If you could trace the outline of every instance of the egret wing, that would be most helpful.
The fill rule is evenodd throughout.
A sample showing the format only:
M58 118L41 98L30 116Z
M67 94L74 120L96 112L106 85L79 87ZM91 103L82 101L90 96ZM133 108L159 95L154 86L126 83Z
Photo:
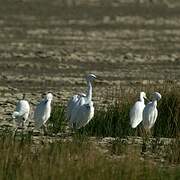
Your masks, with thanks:
M15 112L13 112L12 117L15 118L15 123L16 121L17 125L20 125L20 123L26 122L28 118L30 110L30 107L28 101L24 100L21 100L17 103Z
M145 106L143 102L137 101L134 105L130 111L130 123L132 127L132 128L136 128L141 122L143 118L143 111Z
M148 103L144 109L143 114L143 123L144 127L149 129L152 128L152 127L154 124L157 118L158 112L156 108L156 107L153 106L152 102L149 103L149 105Z
M79 128L83 127L88 124L93 117L94 115L94 108L92 103L86 103L88 104L84 104L79 107L77 112L76 115L75 126L77 129L81 129Z
M81 105L83 101L80 99L86 97L86 95L82 93L81 93L77 95L75 95L72 97L71 98L68 103L67 108L66 116L68 120L70 120L72 115L73 109L79 105L81 102Z
M84 103L85 105L86 99L86 97L80 97L76 103L75 103L73 108L72 109L69 121L70 126L73 127L73 124L76 123L79 111L79 110Z
M68 102L66 115L67 119L70 119L72 110L76 104L79 98L78 95L75 95L72 97L71 98Z
M35 125L36 127L40 127L43 123L43 119L45 106L45 101L44 100L40 102L36 107L34 114Z
M19 116L23 116L26 112L27 113L29 114L30 108L29 103L25 100L21 100L17 103L16 110L18 113L19 111Z

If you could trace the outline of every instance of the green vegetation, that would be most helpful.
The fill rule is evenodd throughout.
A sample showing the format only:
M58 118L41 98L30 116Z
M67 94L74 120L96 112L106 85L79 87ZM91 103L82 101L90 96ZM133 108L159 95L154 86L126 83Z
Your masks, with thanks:
M49 120L49 126L50 124L49 128L50 132L55 133L62 132L64 127L65 127L66 120L65 119L65 108L61 106L56 106L52 109L52 113L51 116Z
M108 105L104 107L99 108L95 107L95 116L86 127L79 130L79 133L84 134L91 136L97 136L104 137L108 136L115 137L122 137L138 135L139 136L143 136L143 129L140 124L138 128L134 130L134 129L130 128L129 121L129 113L130 109L135 102L138 98L139 94L137 93L134 95L130 94L122 95L119 99L118 94L120 92L115 92L114 97L116 98L112 100L113 103ZM149 95L156 90L162 94L162 99L158 103L158 110L159 114L156 122L154 126L151 131L153 137L179 137L180 133L180 92L176 85L168 84L160 88L152 87L152 89L147 89L143 90ZM60 107L55 106L50 122L52 123L56 133L62 131L64 127L65 121L65 107L62 106Z

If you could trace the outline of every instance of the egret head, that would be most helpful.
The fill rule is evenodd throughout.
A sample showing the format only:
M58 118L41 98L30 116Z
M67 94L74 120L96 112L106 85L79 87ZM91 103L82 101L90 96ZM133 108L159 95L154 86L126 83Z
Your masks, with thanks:
M52 100L53 98L53 97L52 93L47 93L45 97L46 100Z
M82 97L86 97L86 94L82 93L78 93L79 96Z
M146 96L146 93L144 92L140 92L140 96L144 98L148 98Z
M94 81L92 80L96 79L96 75L92 74L88 74L86 78L88 82L89 81Z
M149 102L149 99L147 97L145 92L140 92L140 99L147 99Z
M158 100L158 102L161 98L162 97L160 93L156 92L155 91L152 95L154 100Z

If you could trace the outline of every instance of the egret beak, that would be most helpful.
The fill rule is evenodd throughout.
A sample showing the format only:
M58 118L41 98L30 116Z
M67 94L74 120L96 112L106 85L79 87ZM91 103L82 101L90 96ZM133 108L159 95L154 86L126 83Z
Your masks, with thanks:
M44 104L47 104L48 100L47 98L44 102Z
M100 80L104 80L100 77L97 77L96 75L96 79L102 81Z
M150 98L149 100L146 96L144 98L149 102L150 102Z
M97 79L97 76L95 75L92 76L94 77L92 78Z

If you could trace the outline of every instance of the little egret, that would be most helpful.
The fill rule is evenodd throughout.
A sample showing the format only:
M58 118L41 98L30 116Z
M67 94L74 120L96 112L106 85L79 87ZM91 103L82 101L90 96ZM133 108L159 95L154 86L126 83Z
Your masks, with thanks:
M144 99L145 97L147 100L146 93L144 92L140 92L140 97L139 101L136 102L133 106L130 111L130 123L132 128L136 128L141 122L143 119L143 111L145 106Z
M54 96L50 93L49 93L47 94L46 94L44 98L42 100L36 107L34 114L35 125L35 129L41 129L39 128L43 127L45 132L46 126L45 124L50 117L51 111L51 104L53 97Z
M86 94L82 93L75 95L69 100L67 107L67 118L69 122L70 127L77 129L79 129L89 123L89 121L93 118L94 114L94 108L92 98L92 84L91 84L94 79L96 79L96 77L94 74L90 74L86 77L87 85L88 85Z
M15 121L18 128L21 124L23 128L25 124L26 126L26 123L28 119L30 111L30 106L27 100L25 100L25 94L23 94L23 99L18 102L16 106L16 110L12 113L12 118L16 120Z
M157 104L157 100L158 102L161 98L161 94L157 92L155 92L151 95L153 95L153 97L152 101L147 104L144 109L143 114L143 125L146 130L150 130L152 128L156 121L158 115Z

